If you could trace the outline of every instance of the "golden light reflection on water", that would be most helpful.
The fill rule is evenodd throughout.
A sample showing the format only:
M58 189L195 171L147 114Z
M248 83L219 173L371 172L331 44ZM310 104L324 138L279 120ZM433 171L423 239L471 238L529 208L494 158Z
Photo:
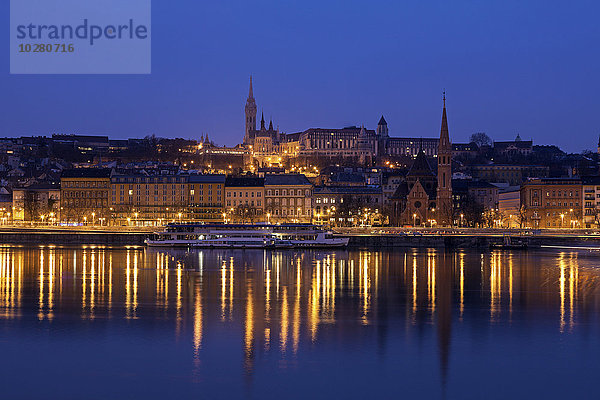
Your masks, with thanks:
M45 323L53 323L75 309L82 319L160 320L162 326L172 327L174 337L189 338L195 367L199 367L203 349L211 343L206 334L221 329L231 335L239 335L245 368L251 371L256 355L278 353L283 358L293 357L309 346L363 329L377 329L390 318L404 318L408 327L436 324L441 347L447 346L454 324L464 324L486 315L490 324L517 323L522 312L550 315L557 331L566 334L573 332L584 317L600 307L600 271L596 264L597 253L526 253L461 251L451 254L438 251L352 252L217 252L152 251L141 248L114 249L102 248L14 248L0 247L0 320L9 320L29 315Z

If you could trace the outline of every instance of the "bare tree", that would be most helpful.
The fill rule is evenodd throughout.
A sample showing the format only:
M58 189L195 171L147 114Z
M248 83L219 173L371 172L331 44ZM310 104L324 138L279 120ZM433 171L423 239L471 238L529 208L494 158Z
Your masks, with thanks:
M525 205L521 205L520 210L519 208L518 217L519 227L521 230L527 221L527 209Z
M477 132L479 133L475 133L470 136L470 142L475 144L479 147L492 145L492 141L491 139L486 133L482 132Z

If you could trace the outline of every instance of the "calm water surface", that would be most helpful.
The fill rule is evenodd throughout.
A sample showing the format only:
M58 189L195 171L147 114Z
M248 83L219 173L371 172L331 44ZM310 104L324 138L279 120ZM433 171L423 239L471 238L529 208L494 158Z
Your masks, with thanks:
M124 398L164 399L265 398L454 398L458 399L553 398L600 398L597 382L600 372L600 253L587 251L473 252L442 252L434 250L277 252L263 251L178 251L131 248L0 247L0 379L3 398L119 399Z

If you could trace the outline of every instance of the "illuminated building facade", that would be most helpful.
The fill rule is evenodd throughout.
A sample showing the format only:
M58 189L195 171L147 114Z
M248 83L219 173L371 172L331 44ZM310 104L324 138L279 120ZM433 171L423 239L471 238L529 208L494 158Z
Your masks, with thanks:
M190 175L188 179L189 191L189 200L188 209L186 214L189 220L195 221L212 222L219 222L223 220L222 216L224 203L225 191L225 175L210 175Z
M109 199L110 187L110 178L113 171L109 169L89 168L80 168L63 171L61 178L61 189L60 187L62 201L61 208L61 221L65 223L77 223L105 225L109 223L110 209Z
M226 178L225 185L225 220L235 222L252 222L265 219L264 213L265 207L265 195L264 178L251 176L252 177L235 177L231 176Z
M598 219L600 215L600 177L596 176L592 176L590 177L582 177L584 202L583 214L584 222L584 226L587 228L598 227L600 224Z
M119 225L127 225L146 226L161 225L165 223L183 221L191 218L188 214L189 194L189 175L174 173L170 171L155 171L143 170L141 171L127 171L113 174L111 178L111 223ZM200 199L199 195L194 198Z
M583 187L581 179L561 178L546 178L528 181L522 186L520 194L521 204L525 217L524 226L534 228L579 228L582 224Z
M302 174L271 174L265 176L265 211L270 222L293 222L310 223L312 220L312 206L313 186L309 180Z
M58 185L50 184L36 184L21 188L15 188L13 191L13 206L12 204L13 221L20 222L30 222L38 224L56 222L60 216L60 189Z

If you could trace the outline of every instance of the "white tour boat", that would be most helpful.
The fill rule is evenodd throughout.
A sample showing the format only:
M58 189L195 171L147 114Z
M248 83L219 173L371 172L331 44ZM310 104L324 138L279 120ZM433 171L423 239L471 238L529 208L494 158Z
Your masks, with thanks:
M309 224L256 224L252 225L246 224L216 224L181 223L167 225L164 231L157 232L145 241L148 246L175 247L220 248L331 248L346 247L350 239L341 237L336 237L330 232L325 231L318 226Z

